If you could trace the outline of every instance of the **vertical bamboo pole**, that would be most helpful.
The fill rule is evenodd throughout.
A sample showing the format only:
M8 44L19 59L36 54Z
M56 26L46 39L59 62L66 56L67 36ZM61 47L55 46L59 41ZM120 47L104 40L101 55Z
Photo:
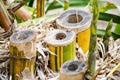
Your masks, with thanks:
M24 69L28 68L30 70L31 74L34 74L35 67L36 55L36 48L35 46L36 36L34 32L30 30L24 30L13 34L10 38L10 57L11 55L10 62L10 76L12 76L12 80L18 80L20 76L19 76L21 72L25 70Z
M89 48L88 61L88 70L91 75L93 75L95 73L96 59L96 49L97 35L97 28L96 24L98 19L98 12L99 14L98 7L98 0L90 0L90 5L89 5L91 13L93 13L93 18L90 29L91 31L90 44Z
M45 0L37 0L37 17L41 17L44 16L45 13L44 8L45 4L44 6L45 2Z
M0 19L1 17L0 22L0 24L7 32L10 28L10 26L12 23L9 18L9 16L6 8L3 2L1 1L3 0L0 0Z
M75 33L73 31L63 30L53 30L55 31L48 32L47 36L46 37L46 41L48 45L50 51L56 54L54 55L50 55L50 68L54 71L59 71L61 66L65 61L74 59L75 53L75 42L76 44L75 37Z
M80 61L72 60L68 60L70 61L66 61L61 67L60 71L60 75L59 80L84 80L84 76L87 70L87 66L84 62Z

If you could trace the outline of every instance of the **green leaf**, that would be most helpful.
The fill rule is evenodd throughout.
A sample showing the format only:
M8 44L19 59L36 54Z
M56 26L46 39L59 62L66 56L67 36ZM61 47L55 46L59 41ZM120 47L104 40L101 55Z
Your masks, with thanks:
M114 34L115 33L118 35L120 35L120 24L117 24L114 30Z
M114 23L120 23L120 16L108 13L104 13L100 12L99 15L99 20L110 21L112 19Z
M104 36L106 31L102 29L97 29L97 36L101 38ZM112 32L112 36L110 37L113 37L114 41L115 40L119 38L120 38L120 35L116 34L117 33Z
M104 6L100 8L100 12L105 12L112 9L116 9L116 6L112 4L110 5Z

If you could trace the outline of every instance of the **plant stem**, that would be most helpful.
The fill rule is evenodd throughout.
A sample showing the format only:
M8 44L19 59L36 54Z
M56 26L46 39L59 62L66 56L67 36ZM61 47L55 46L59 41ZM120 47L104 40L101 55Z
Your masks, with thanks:
M64 0L64 10L67 10L69 7L69 0Z
M45 1L43 0L37 0L37 17L40 17L44 16L45 12L44 9L44 5Z
M109 38L112 34L111 32L112 24L112 19L111 19L106 29L105 35L103 37L103 42L105 46L105 50L108 51Z
M93 20L91 24L91 31L90 44L88 58L88 72L91 74L89 75L93 75L95 72L96 56L96 49L97 35L97 29L96 25L98 18L98 0L90 0L90 10L92 14L93 12Z

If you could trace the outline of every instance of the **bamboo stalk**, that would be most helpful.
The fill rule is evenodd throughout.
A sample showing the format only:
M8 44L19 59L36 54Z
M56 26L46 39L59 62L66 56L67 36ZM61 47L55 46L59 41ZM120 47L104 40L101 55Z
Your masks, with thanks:
M69 60L74 59L75 53L75 42L76 44L75 39L75 33L73 31L61 30L55 30L51 32L48 32L47 36L46 37L46 41L48 45L50 52L51 50L54 54L55 52L55 55L50 55L50 68L54 71L59 71L61 66L65 61Z
M61 15L61 16L57 18L56 22L58 26L58 28L63 29L68 29L73 30L76 34L77 35L76 38L76 42L78 43L79 47L81 47L84 53L87 53L89 48L90 36L90 28L91 20L91 16L89 12L86 12L82 10L77 10L73 9L75 10L70 10L66 11L62 14Z
M37 0L37 17L41 17L44 16L45 13L44 8L45 0Z
M62 66L60 70L60 75L59 80L84 80L84 76L87 70L87 66L84 62L80 61L72 60L68 60L70 61L66 61Z
M88 72L91 74L89 75L93 75L95 73L96 59L96 49L97 35L97 29L96 25L98 18L98 0L90 0L90 4L89 7L92 14L93 12L93 18L90 29L91 31L90 44L89 48L88 61Z
M9 16L6 8L5 7L4 2L3 4L2 0L0 0L0 19L1 17L0 22L0 24L7 32L10 28L10 26L12 23L9 18Z
M23 30L25 31L21 31L13 34L10 38L10 57L11 55L10 62L10 76L12 76L12 80L18 80L20 76L20 75L24 70L24 69L28 68L30 70L31 74L34 74L35 69L36 53L35 41L36 37L34 32L30 30ZM23 74L22 76L24 76Z

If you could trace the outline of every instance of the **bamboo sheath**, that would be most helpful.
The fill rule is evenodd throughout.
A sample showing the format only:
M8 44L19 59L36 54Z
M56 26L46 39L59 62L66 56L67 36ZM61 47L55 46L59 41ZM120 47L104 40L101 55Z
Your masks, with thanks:
M36 48L35 46L36 36L34 32L30 30L24 30L13 34L10 38L10 75L12 78L12 80L19 80L20 75L26 68L30 70L31 74L34 74L35 67L36 55Z
M84 76L87 70L87 66L84 62L75 60L68 60L70 61L66 61L61 67L60 72L59 80L84 80Z
M0 21L0 25L7 31L9 30L11 25L12 25L12 23L9 18L7 10L5 7L4 2L3 4L2 0L0 0L0 19L1 17Z
M86 12L82 10L78 10L72 9L73 10L68 10L61 14L56 20L57 25L59 28L60 29L64 29L73 30L76 34L76 40L79 46L80 47L81 47L84 53L88 53L87 52L89 48L90 36L90 28L91 20L91 16L89 12Z
M50 57L50 68L54 71L59 71L61 66L65 61L74 59L75 53L75 44L76 42L75 37L75 33L73 31L61 30L53 30L55 31L48 32L48 33L45 39L46 39L46 41L48 45L50 51L56 54L54 55L51 54Z

